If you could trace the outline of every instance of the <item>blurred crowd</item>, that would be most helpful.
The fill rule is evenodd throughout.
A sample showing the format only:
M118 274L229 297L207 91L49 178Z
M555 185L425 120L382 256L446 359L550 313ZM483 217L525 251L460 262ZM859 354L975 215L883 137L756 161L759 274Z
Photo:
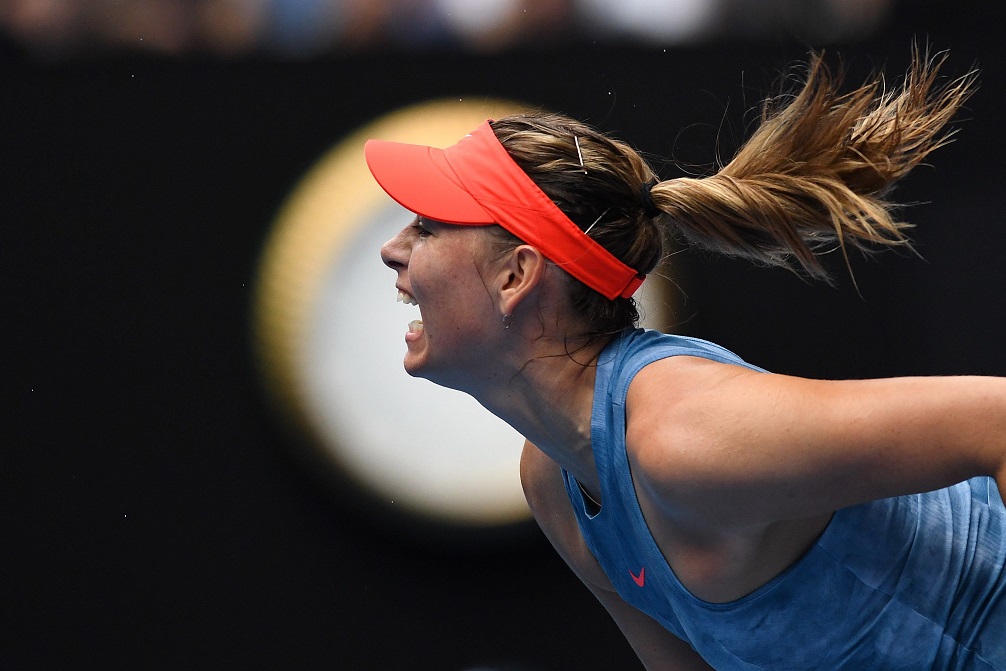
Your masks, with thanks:
M695 43L724 36L759 39L785 33L817 44L865 37L882 26L895 0L0 0L0 31L7 41L29 52L58 57L113 50L147 50L171 54L208 53L221 55L272 54L303 58L321 53L386 47L407 48L449 47L488 51L567 40L633 40L669 45Z

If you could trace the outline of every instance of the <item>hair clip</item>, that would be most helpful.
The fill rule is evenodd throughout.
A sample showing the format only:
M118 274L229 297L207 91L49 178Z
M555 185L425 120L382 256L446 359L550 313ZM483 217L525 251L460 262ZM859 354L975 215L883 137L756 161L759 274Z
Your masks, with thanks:
M578 136L574 135L574 140L581 168L584 168L583 173L588 174L585 168L584 163L582 152L578 140Z
M609 207L604 210L584 232L585 235L589 233L589 232L608 212L611 208Z

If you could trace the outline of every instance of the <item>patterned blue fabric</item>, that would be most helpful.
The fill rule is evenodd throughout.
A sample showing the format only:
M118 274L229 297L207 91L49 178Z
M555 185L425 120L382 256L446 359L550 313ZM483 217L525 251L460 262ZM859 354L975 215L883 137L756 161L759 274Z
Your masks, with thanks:
M603 500L600 511L584 497L573 477L564 471L565 485L586 542L621 597L687 641L717 670L768 670L839 669L852 671L937 669L979 671L1006 670L1006 509L994 479L976 478L942 490L871 502L837 511L821 536L802 558L768 583L739 600L723 604L706 603L690 594L675 577L649 532L636 499L625 450L625 399L630 380L647 364L668 356L689 355L753 368L725 349L704 341L637 329L623 334L602 352L597 373L592 420L592 442Z

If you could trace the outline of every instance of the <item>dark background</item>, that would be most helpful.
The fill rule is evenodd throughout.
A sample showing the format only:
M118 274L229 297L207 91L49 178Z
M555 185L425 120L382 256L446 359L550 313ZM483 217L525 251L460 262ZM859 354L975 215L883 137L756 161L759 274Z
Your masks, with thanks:
M182 58L111 54L61 61L35 60L7 43L0 66L0 270L4 365L0 501L0 669L139 668L446 669L505 663L549 671L636 667L631 652L613 625L539 535L477 549L426 543L375 522L319 487L291 456L291 443L262 395L250 343L249 317L258 257L278 207L308 167L345 134L387 112L415 101L444 97L508 97L567 112L624 137L649 153L707 165L739 143L761 95L774 88L779 70L806 55L806 45L781 38L771 43L723 42L689 49L569 43L483 55L444 50L346 54L305 60ZM913 37L951 51L948 74L982 68L982 87L962 116L961 135L900 188L922 257L892 253L853 262L858 291L838 261L834 287L699 254L677 256L682 302L677 331L717 340L755 363L783 372L832 377L948 373L1006 374L1006 352L1002 344L1006 233L1001 212L1005 61L994 3L906 3L880 36L839 47L855 82L877 67L897 76L907 64Z

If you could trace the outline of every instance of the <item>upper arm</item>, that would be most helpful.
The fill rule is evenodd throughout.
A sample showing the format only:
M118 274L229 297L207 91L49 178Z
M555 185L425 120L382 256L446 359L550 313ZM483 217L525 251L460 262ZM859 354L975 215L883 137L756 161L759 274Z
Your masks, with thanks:
M669 511L727 525L759 524L821 514L864 501L940 488L974 476L1002 474L1006 460L1006 378L904 378L875 380L819 381L752 371L741 367L678 356L643 369L629 388L627 446L649 494L666 505Z
M614 620L648 671L711 671L711 669L689 645L672 634L651 618L622 600L613 589L602 570L582 539L573 511L566 495L560 469L556 463L530 443L526 442L521 461L521 480L530 509L545 534L562 558L602 604Z

